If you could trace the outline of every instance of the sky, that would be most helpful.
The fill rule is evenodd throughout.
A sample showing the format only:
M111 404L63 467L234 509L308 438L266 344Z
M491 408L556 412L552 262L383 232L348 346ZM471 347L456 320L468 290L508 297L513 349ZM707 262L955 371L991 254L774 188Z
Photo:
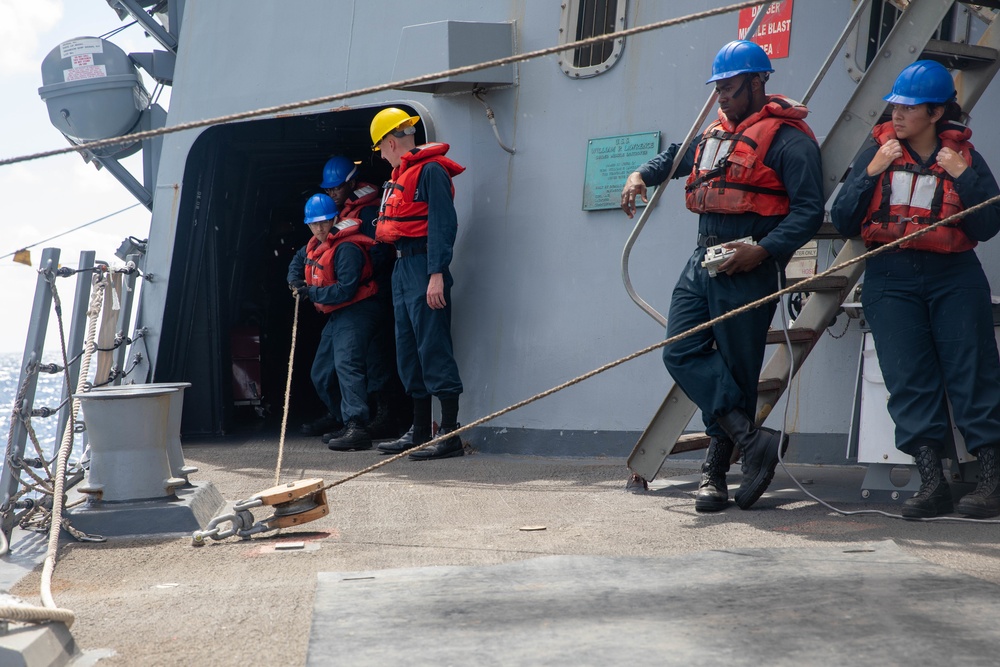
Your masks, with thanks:
M0 0L0 158L8 158L67 146L65 138L50 123L46 107L37 92L42 83L40 65L46 54L65 40L83 36L100 36L132 21L121 21L105 0ZM78 154L69 154L0 167L0 256L138 203L112 175L85 163ZM43 247L61 247L60 264L75 268L82 250L95 250L97 258L118 266L122 263L113 254L125 237L147 238L151 213L141 205L113 217L31 249L32 267L14 263L10 256L0 260L0 352L23 352ZM127 53L150 51L163 48L136 25L108 38ZM71 312L75 278L62 278L57 284L67 318ZM139 182L143 182L140 153L122 161ZM46 357L58 350L58 336L54 318L45 345ZM160 106L168 107L169 88L159 98ZM152 92L154 83L143 73L147 91Z

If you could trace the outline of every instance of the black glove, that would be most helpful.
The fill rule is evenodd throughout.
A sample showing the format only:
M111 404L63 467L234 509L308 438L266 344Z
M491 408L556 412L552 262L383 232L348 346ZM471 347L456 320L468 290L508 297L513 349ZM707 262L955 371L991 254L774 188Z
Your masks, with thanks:
M289 282L289 287L295 296L302 298L308 298L308 290L309 288L305 280L297 280Z

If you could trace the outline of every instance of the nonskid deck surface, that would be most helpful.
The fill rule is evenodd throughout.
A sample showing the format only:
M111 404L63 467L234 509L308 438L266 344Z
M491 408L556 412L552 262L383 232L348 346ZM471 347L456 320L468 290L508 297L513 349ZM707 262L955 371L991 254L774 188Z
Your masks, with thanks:
M188 536L112 539L103 544L63 543L53 583L55 602L78 613L72 634L83 649L113 648L118 655L99 664L142 665L354 664L365 656L344 654L352 642L320 647L319 624L331 599L323 582L346 573L409 569L415 577L404 580L389 572L399 592L392 603L426 617L411 620L442 651L455 627L420 606L427 580L442 579L435 568L459 568L446 578L450 593L489 607L492 587L470 588L475 581L487 581L497 566L511 564L508 578L523 577L522 588L544 587L553 617L565 615L568 605L611 609L606 619L593 612L586 623L607 622L620 628L618 642L629 641L627 629L635 634L635 648L649 657L672 645L689 651L693 640L683 638L697 625L731 625L725 641L749 641L755 627L732 624L733 614L755 609L741 589L790 615L799 606L832 606L840 614L883 614L890 601L881 599L887 586L896 586L899 601L912 578L860 590L849 585L878 577L849 571L864 560L888 573L873 545L892 539L901 550L907 568L934 567L953 609L968 604L973 615L984 604L981 586L1000 584L1000 532L995 525L909 523L871 516L840 517L789 488L779 471L774 492L763 497L752 510L703 515L694 512L692 462L662 471L658 481L680 479L641 495L625 492L628 472L622 459L559 459L482 455L430 462L401 461L328 491L331 515L293 531L241 541L233 538L194 549ZM216 444L185 444L187 461L201 469L191 479L212 481L228 501L244 499L273 485L278 440L262 436ZM682 593L670 588L674 570L697 582L743 563L814 561L818 549L827 549L842 574L825 581L843 592L788 587L786 570L777 567L757 572L751 580L719 579L704 606L693 605L698 586ZM332 453L316 439L293 438L286 442L282 482L313 476L332 481L382 459L374 452ZM368 605L346 620L382 628L387 652L412 631L400 625L399 609ZM556 626L520 627L518 652L534 647L540 656L566 640L555 631L569 621L556 619ZM800 468L819 488L839 473L855 494L861 477L856 469L830 472ZM37 603L40 567L13 586L11 593ZM809 639L817 656L834 654L841 639L834 632ZM620 571L627 604L609 579L589 571ZM954 624L939 630L934 645L952 645ZM719 593L731 590L726 614L714 611ZM455 663L469 663L456 644ZM743 557L750 550L766 550L769 555ZM640 650L655 639L656 653ZM328 607L343 619L344 607ZM993 607L979 613L995 618ZM670 633L657 629L670 621ZM484 636L471 633L462 642Z
M307 665L318 667L343 662L358 666L394 664L559 665L613 665L641 654L652 665L755 665L932 664L995 665L1000 630L994 621L1000 609L1000 587L912 556L889 540L851 547L736 549L654 558L577 556L551 556L489 566L443 566L319 574Z

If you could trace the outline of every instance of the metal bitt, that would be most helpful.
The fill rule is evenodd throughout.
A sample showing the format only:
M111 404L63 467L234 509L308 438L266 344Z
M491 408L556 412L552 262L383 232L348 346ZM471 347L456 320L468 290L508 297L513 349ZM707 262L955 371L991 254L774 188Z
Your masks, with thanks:
M189 382L174 382L172 383L156 383L98 387L91 390L89 394L96 394L110 392L135 395L150 394L157 395L162 389L177 390L170 394L166 428L163 436L172 475L177 478L183 478L189 484L188 476L198 471L197 467L186 465L180 437L183 407L183 398L184 390L192 386Z
M235 535L247 540L252 535L303 524L326 516L329 512L323 480L318 478L311 478L273 487L259 493L247 500L234 503L232 512L215 517L203 530L195 531L192 536L193 546L204 546L206 538L222 540ZM272 516L255 523L251 508L271 505L274 509ZM223 528L228 523L229 528Z
M95 391L73 395L80 401L89 437L92 457L90 469L86 482L78 487L79 492L91 495L91 501L115 502L175 497L175 489L186 484L187 480L173 475L166 450L166 437L171 396L178 392L177 388L160 388L140 393L117 390Z

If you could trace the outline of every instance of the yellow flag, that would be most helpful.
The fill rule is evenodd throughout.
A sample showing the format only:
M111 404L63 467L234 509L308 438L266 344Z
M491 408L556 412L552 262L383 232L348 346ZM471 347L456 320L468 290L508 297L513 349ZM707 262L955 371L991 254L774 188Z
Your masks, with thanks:
M32 266L30 251L26 249L22 249L15 252L13 259L14 262L24 264L28 266Z

